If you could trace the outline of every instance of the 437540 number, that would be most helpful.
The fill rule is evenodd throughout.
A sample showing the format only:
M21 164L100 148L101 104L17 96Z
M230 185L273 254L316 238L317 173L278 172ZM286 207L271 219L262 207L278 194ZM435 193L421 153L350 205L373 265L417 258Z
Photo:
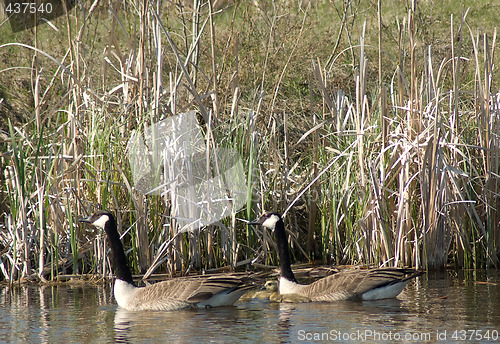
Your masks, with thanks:
M53 5L49 2L45 3L41 3L37 6L36 2L11 2L6 6L5 11L8 15L17 14L36 14L34 13L43 14L43 13L50 14L53 10Z

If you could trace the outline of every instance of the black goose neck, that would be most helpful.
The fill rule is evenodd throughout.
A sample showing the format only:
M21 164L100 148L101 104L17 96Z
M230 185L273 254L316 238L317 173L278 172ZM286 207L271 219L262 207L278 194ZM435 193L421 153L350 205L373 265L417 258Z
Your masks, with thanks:
M283 277L290 281L297 282L295 277L291 268L291 264L287 238L284 224L281 218L276 222L274 231L276 239L279 261L281 277Z
M106 223L104 228L106 233L111 250L111 264L114 270L116 278L135 285L132 278L132 275L128 266L127 261L124 250L117 228L116 222L113 216L109 216L109 219Z

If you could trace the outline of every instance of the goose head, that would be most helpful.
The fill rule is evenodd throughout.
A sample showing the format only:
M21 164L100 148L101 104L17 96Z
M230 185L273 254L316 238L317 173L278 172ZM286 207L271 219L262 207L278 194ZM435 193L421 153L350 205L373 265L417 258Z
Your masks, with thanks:
M257 219L248 223L250 225L260 225L266 228L274 231L278 222L281 221L281 217L278 213L272 212L267 212L263 214Z
M115 221L114 217L109 211L105 210L102 210L95 213L91 216L85 218L81 218L79 221L81 222L88 223L97 228L101 230L106 230L107 226L109 228ZM116 224L115 227L116 229Z
M279 288L278 281L276 280L269 280L268 282L267 280L264 286L264 289L269 292L278 292L278 286Z

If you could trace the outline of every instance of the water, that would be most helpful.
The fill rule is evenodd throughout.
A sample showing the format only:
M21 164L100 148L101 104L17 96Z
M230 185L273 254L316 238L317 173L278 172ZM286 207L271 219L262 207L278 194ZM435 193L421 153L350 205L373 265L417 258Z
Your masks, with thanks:
M193 311L159 312L129 312L116 307L110 286L61 286L0 288L0 343L109 343L113 342L132 343L254 343L359 342L500 342L500 271L449 272L429 273L408 286L398 299L364 302L307 303L296 304L274 303L264 300L239 301L234 307L230 307Z

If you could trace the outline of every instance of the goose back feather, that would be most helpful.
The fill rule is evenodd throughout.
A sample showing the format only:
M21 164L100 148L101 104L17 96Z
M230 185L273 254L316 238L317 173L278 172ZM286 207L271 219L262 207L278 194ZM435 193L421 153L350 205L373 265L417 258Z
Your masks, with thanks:
M304 285L298 293L298 294L309 298L313 301L361 300L365 300L396 297L402 291L408 280L421 274L410 269L390 268L380 268L378 269L360 270L342 271L318 280L308 285Z

